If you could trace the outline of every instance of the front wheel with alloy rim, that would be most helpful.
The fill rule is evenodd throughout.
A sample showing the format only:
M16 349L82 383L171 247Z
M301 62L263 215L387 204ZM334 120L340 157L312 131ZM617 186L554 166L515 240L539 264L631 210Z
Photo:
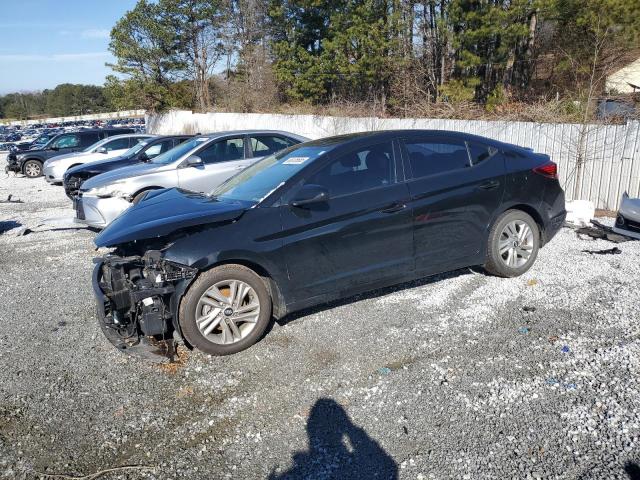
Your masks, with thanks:
M260 338L270 321L272 305L270 294L263 279L253 271L241 265L224 265L212 269L200 275L183 297L180 307L179 316L180 325L185 339L196 348L211 355L226 355L236 353L251 346Z
M24 164L23 171L26 176L32 178L38 177L42 175L42 163L37 160L29 160Z
M501 277L515 277L523 274L530 269L536 259L540 245L540 235L538 226L531 216L521 210L509 210L501 215L494 224L489 234L488 243L487 260L484 267L488 272Z

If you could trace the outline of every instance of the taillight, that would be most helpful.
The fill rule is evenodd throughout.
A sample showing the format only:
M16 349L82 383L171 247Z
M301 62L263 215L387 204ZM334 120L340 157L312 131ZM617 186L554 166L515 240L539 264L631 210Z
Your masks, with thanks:
M549 162L533 169L534 172L549 178L556 179L558 178L558 170L557 165L553 162Z

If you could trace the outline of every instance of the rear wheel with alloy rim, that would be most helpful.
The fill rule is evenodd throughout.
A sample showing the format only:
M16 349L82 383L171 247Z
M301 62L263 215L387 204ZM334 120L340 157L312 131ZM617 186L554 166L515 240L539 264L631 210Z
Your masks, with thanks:
M484 268L492 274L503 277L515 277L523 274L530 269L537 257L540 244L540 236L538 226L531 216L521 210L509 210L501 215L494 224L489 234L488 243L487 262Z
M271 299L264 280L253 271L241 265L222 265L202 274L187 291L181 302L179 317L182 331L187 341L200 350L213 355L227 355L246 349L258 340L267 326L271 316Z
M42 163L36 160L28 160L24 165L23 170L24 174L28 177L33 178L38 177L42 175Z

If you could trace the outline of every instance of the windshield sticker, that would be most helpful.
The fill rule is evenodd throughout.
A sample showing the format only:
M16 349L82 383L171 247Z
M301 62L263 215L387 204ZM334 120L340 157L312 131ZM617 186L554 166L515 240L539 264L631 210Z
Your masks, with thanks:
M288 165L299 165L303 163L309 159L309 157L291 157L289 158L283 162L283 164Z

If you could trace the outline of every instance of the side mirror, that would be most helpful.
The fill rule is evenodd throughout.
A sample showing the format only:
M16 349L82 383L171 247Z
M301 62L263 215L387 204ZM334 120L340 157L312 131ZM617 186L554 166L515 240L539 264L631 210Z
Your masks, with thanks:
M52 150L56 151L59 150L59 147L54 145L54 146L51 147L51 151Z
M307 184L302 187L290 203L291 206L299 208L303 208L310 205L327 202L329 199L329 191L324 187L319 185Z
M98 147L100 148L96 149L96 153L106 154L107 153L107 149L104 147Z
M204 164L203 160L198 156L196 155L190 155L186 160L186 166L197 167L195 166L200 166Z

